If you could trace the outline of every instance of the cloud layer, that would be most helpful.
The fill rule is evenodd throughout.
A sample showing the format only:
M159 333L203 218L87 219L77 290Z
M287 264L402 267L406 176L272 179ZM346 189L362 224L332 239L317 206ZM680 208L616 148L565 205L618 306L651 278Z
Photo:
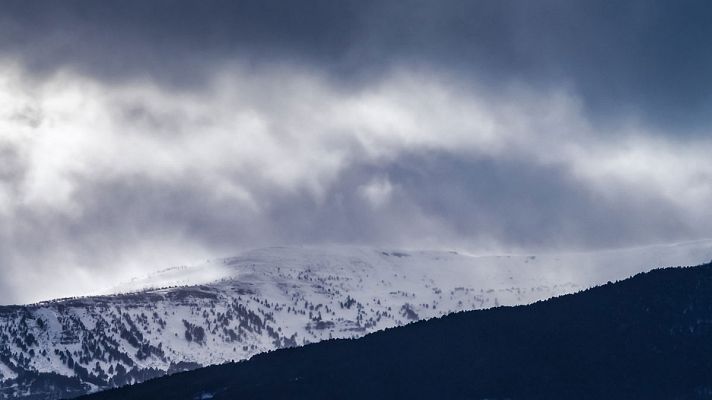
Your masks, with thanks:
M85 292L157 268L233 253L243 248L280 244L346 243L379 246L464 248L474 251L595 249L711 236L709 203L712 198L712 143L706 134L708 93L700 89L708 79L710 59L698 42L708 29L701 18L710 11L696 3L671 6L648 1L617 6L550 1L535 6L526 2L322 2L276 5L265 2L211 2L209 7L190 2L122 2L121 8L93 2L6 2L0 5L0 153L0 303L27 301Z

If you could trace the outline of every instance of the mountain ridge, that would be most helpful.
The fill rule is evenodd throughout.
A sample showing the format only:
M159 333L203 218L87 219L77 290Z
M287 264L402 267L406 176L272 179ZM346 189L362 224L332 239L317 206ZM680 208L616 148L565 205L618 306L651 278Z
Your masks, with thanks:
M638 274L628 279L526 305L466 311L373 333L356 340L334 340L258 355L247 361L205 368L88 396L86 400L143 399L162 397L180 399L211 398L279 399L438 398L542 399L597 398L712 399L712 268L712 262L700 266L665 268Z
M202 276L204 272L216 280L204 284L140 290L122 294L75 298L40 303L28 306L0 306L0 394L7 398L58 398L134 383L166 374L202 366L249 358L259 353L283 347L291 347L333 338L359 337L378 330L463 310L488 308L499 305L524 304L579 290L595 283L618 278L630 271L646 270L651 260L661 261L712 256L712 248L703 243L628 254L608 253L598 260L569 256L495 256L475 257L449 252L338 248L319 249L289 248L264 249L207 263L194 270L186 269L178 271ZM133 289L184 279L184 275L170 275L178 270L169 270L167 275L133 282Z

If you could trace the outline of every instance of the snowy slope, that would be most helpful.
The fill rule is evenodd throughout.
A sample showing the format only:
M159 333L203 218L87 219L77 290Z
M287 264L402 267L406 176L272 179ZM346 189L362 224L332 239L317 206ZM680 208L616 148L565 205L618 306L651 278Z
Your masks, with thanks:
M225 361L249 358L256 353L338 337L357 337L370 332L461 310L530 303L661 266L698 264L712 259L712 241L579 254L475 256L453 252L407 251L344 247L308 248L270 248L246 252L240 256L212 261L198 266L169 269L116 287L118 294L55 301L26 306L0 307L0 398L24 397L45 398L82 394L88 391L140 381L167 373Z

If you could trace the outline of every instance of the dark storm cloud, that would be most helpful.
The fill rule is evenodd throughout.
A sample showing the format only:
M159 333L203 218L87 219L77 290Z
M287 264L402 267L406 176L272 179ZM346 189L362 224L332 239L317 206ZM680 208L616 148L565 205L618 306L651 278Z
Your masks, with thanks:
M0 52L21 58L27 67L44 73L66 64L105 79L150 78L181 86L200 83L220 61L238 60L249 65L295 63L326 71L340 84L365 84L374 76L401 64L432 66L464 78L497 86L515 80L536 86L567 85L582 96L591 115L604 126L611 117L625 118L635 113L654 124L687 132L698 132L709 120L710 92L704 83L712 79L712 49L705 43L712 34L712 6L703 1L642 1L612 2L547 0L538 2L516 1L339 1L313 0L293 2L215 0L207 2L187 1L133 1L111 2L81 1L3 1L0 22Z
M289 60L329 64L347 52L361 16L361 7L368 7L368 2L307 1L303 2L222 1L199 2L181 1L130 1L121 2L72 1L61 3L46 1L33 2L9 1L2 3L1 29L3 50L21 58L29 68L39 73L48 72L67 64L107 80L122 79L128 77L146 77L181 86L190 85L206 77L214 63L238 57L248 63L277 62Z

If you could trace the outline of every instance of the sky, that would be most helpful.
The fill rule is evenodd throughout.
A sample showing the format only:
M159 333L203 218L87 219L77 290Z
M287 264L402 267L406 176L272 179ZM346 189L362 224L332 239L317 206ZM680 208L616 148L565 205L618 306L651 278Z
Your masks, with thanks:
M36 1L0 0L0 305L87 293L153 270L237 253L244 249L277 245L348 245L500 252L587 251L712 237L712 112L712 46L712 6L706 1L461 0L335 1L210 0Z

